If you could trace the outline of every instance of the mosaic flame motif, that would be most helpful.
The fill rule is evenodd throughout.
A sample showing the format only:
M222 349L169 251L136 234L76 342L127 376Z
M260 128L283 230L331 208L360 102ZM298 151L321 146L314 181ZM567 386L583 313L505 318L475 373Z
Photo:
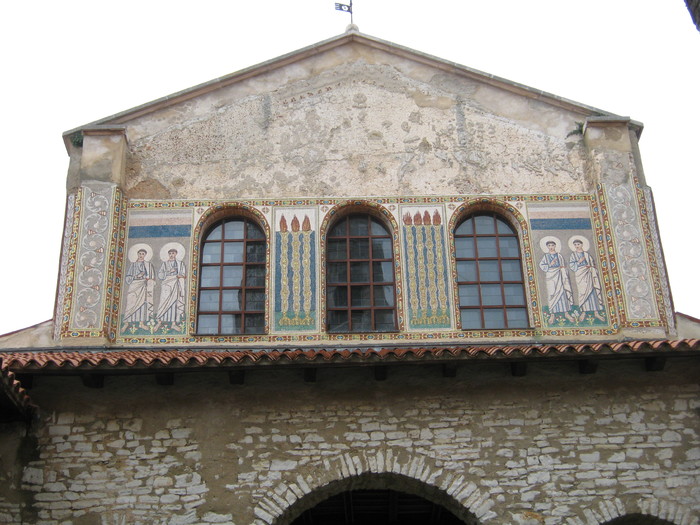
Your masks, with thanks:
M442 225L442 218L438 210L433 210L432 217L428 210L408 212L403 214L404 232L404 240L406 255L408 300L409 306L409 324L411 328L449 328L451 324L447 292L448 281L444 231Z
M282 215L279 224L279 230L276 234L276 248L279 255L276 271L276 287L278 291L275 301L275 322L277 330L286 331L293 331L314 330L316 323L316 288L315 273L310 270L315 267L316 262L315 245L315 234L312 230L310 218L306 214L301 222L295 214L288 224L286 216Z

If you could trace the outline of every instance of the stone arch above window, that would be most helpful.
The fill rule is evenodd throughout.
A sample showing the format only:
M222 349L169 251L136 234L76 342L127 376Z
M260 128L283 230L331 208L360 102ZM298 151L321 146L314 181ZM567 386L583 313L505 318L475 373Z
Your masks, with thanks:
M676 525L673 522L649 515L639 514L630 514L618 517L606 522L601 525Z
M397 307L396 272L394 254L394 235L384 220L362 208L353 207L346 210L330 224L325 235L326 325L329 332L341 333L350 332L384 332L397 330Z
M199 275L197 300L196 333L200 335L264 334L266 326L267 240L265 229L249 211L233 209L216 212L205 223L199 249Z
M499 213L489 210L479 210L462 216L453 231L456 272L457 296L460 327L465 330L492 329L521 329L530 327L521 253L521 243L516 229Z

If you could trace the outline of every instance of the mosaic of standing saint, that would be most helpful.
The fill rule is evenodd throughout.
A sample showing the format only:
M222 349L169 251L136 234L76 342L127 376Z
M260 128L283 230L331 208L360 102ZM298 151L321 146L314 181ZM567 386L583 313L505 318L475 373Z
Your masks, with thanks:
M123 313L122 331L132 328L149 330L148 323L153 319L153 295L156 274L153 265L150 261L153 254L152 248L148 244L140 243L131 247L128 254L130 262L124 279L127 286L126 297L126 302Z

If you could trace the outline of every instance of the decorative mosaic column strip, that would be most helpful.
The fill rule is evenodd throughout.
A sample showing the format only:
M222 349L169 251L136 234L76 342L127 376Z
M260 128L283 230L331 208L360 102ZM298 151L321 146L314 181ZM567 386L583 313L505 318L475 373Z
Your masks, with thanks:
M70 315L70 301L67 299L71 296L67 291L67 286L69 267L71 261L70 252L72 244L70 240L74 238L73 229L76 218L76 200L79 198L80 192L68 194L67 198L65 220L59 272L59 278L54 320L54 339L59 339L62 327L67 326Z
M639 197L644 199L646 212L643 215L643 224L648 231L647 235L650 254L654 254L651 258L652 267L651 268L654 278L658 310L661 314L662 320L669 330L675 333L675 323L672 305L669 281L661 246L661 242L656 218L652 194L650 188L646 187L643 191L643 196Z
M90 187L83 186L81 192L78 228L77 232L78 238L73 240L79 247L74 262L75 266L71 281L65 289L71 288L72 301L68 326L69 334L62 334L72 337L102 337L109 322L109 312L111 297L106 297L110 291L108 271L114 272L113 261L115 246L113 231L115 221L114 216L117 209L115 203L119 193L115 185L108 184L92 183Z
M291 214L291 221L282 213L279 222L279 229L275 234L276 251L279 255L275 267L275 284L278 292L275 299L275 330L284 332L314 330L316 326L316 273L311 270L316 267L316 252L315 233L312 229L310 218L306 214L301 222L296 214Z
M627 312L627 322L632 326L638 326L640 321L647 322L658 318L654 296L653 285L649 271L646 244L643 238L639 210L633 187L625 183L605 185L605 191L609 208L608 212L615 242L617 246L618 262L617 266L621 274Z
M404 245L406 257L407 281L409 312L409 328L449 328L451 324L447 294L448 265L445 250L444 232L440 212L436 209L432 214L427 210L405 212L403 218Z

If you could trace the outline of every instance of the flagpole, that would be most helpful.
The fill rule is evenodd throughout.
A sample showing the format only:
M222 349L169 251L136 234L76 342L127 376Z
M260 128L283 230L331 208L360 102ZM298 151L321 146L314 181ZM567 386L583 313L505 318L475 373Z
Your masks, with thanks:
M354 25L354 23L353 19L354 15L352 5L352 0L350 0L350 7L351 21L351 25Z

